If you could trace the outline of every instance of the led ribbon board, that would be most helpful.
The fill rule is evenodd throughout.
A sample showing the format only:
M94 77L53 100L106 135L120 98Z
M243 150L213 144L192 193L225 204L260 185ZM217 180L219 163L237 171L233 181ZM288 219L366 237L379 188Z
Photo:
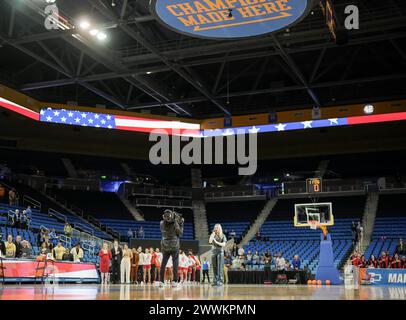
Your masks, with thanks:
M302 20L307 14L313 6L314 0L197 0L193 1L189 0L151 0L151 10L158 20L166 26L175 31L196 37L219 39L230 39L252 37L274 32L278 30L286 28Z
M298 122L288 122L276 124L259 125L221 129L201 129L199 124L186 122L135 117L91 112L87 112L79 110L70 110L55 108L42 108L39 113L4 98L0 97L0 107L4 108L34 120L49 123L120 130L143 132L149 133L156 129L161 129L172 135L208 137L213 136L223 136L239 134L281 132L285 131L304 130L316 128L341 127L344 126L402 121L406 121L406 112L400 112L348 117L304 121Z
M398 112L396 113L391 113L371 115L338 118L315 120L296 122L288 122L284 123L241 127L237 127L222 129L211 129L201 130L201 137L219 136L223 136L239 134L259 133L278 132L298 130L303 130L317 128L340 127L342 126L367 124L389 122L406 120L406 112Z
M107 114L92 112L88 112L77 110L55 109L50 107L41 109L40 114L40 121L44 122L89 127L113 129L142 132L150 133L155 130L165 130L166 134L181 135L187 135L192 136L200 134L200 125L186 122L144 118Z

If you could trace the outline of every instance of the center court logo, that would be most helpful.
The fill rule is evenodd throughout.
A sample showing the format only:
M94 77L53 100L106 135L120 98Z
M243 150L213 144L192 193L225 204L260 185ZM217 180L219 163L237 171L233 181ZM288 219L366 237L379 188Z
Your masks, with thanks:
M176 31L199 37L232 39L237 38L256 36L280 30L300 21L310 10L315 0L193 0L152 0L151 6L152 10L160 21Z
M156 129L151 132L149 136L149 141L157 142L150 148L149 155L149 159L151 163L155 165L162 164L183 164L187 165L198 164L239 164L238 175L253 175L257 169L257 130L250 130L248 135L245 130L236 130L236 134L221 134L221 130L214 130L210 136L205 136L201 132L198 136L195 131L181 131L176 129L171 131L171 135L166 129Z

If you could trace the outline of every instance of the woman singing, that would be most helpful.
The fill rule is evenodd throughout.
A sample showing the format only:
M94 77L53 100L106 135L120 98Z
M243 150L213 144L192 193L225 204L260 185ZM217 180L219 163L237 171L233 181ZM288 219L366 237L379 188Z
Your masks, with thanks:
M220 224L216 224L212 233L209 239L209 243L212 244L212 264L213 268L214 278L213 286L221 286L223 283L224 261L224 248L226 244L227 240L223 233L222 228Z

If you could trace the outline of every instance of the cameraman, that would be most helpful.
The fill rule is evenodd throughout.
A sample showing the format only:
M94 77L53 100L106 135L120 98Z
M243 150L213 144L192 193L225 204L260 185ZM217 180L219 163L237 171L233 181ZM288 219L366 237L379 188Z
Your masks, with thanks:
M184 219L177 213L168 209L164 210L163 219L160 223L160 229L162 234L161 247L162 252L163 256L162 265L160 272L160 279L159 286L161 287L165 284L163 283L165 268L167 263L170 256L172 256L173 266L173 278L172 287L177 287L178 275L179 253L179 246L180 248L179 239L183 233L183 229Z

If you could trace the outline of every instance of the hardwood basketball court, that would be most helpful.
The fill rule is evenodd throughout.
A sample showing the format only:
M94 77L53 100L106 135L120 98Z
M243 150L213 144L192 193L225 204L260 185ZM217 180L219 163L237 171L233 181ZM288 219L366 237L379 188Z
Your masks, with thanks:
M406 300L406 288L389 286L378 287L374 286L363 286L357 290L347 289L343 286L318 286L296 285L228 285L218 288L214 288L209 285L189 286L173 289L169 287L160 288L148 285L144 286L136 285L101 285L95 284L55 285L3 285L0 289L0 300L7 300Z

